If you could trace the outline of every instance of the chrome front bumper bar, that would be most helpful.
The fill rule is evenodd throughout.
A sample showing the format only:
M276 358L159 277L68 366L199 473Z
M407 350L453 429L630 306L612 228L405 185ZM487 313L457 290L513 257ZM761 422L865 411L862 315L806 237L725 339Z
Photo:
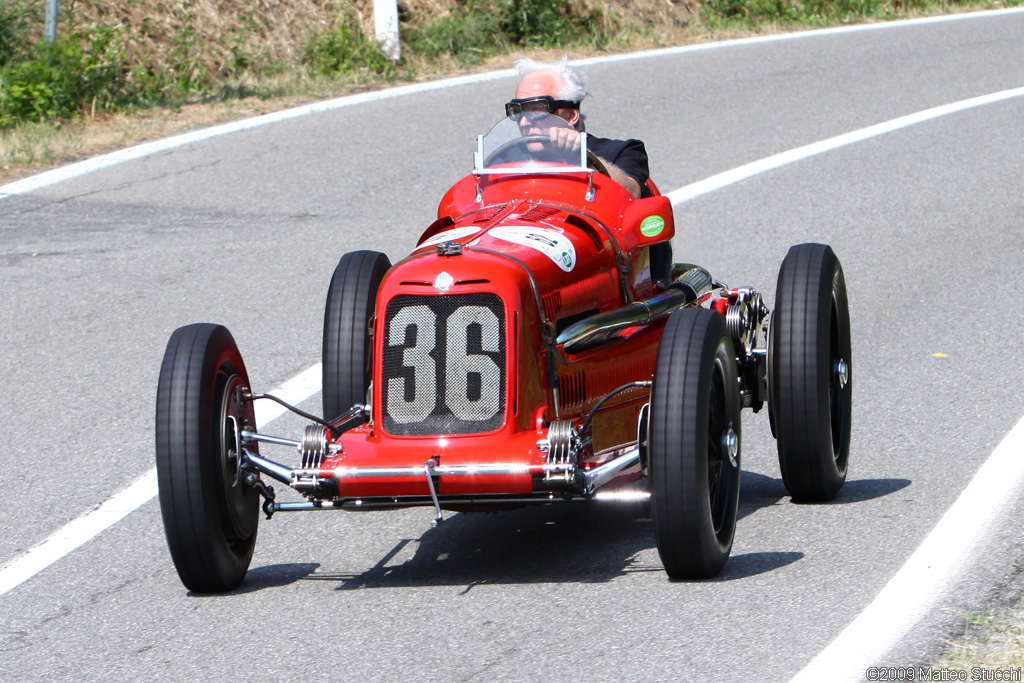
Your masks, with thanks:
M560 473L570 471L574 466L567 464L546 464L533 465L511 464L476 464L448 466L440 465L432 459L427 461L430 465L394 467L373 467L357 468L339 467L329 471L334 479L369 478L413 478L424 477L428 469L433 476L466 476L540 474L545 472ZM315 469L291 468L263 457L246 449L246 457L259 471L281 482L289 485L310 477L324 477L324 469Z
M428 471L434 476L472 476L534 474L548 473L561 474L578 471L585 479L584 493L591 493L625 470L639 462L639 449L634 447L622 455L593 469L580 470L572 463L547 463L535 465L527 465L507 463L458 465L450 466L438 464L432 459L422 466L349 468L339 467L331 470L334 479L366 478L424 477ZM323 476L323 469L289 468L245 449L247 459L261 472L283 483L290 485L305 478Z
M571 463L548 463L533 465L510 463L451 465L440 465L432 457L421 466L352 468L340 467L328 471L333 475L325 478L323 468L291 468L263 457L243 447L245 459L258 471L299 491L310 491L319 479L386 478L425 478L430 492L429 503L422 497L396 498L386 507L399 507L433 503L436 511L435 526L442 521L441 504L434 481L434 477L500 475L547 474L561 475L575 484L570 490L587 497L640 461L639 447L633 448L604 464L591 469L581 469ZM553 492L532 497L470 496L444 497L445 504L543 503L563 499ZM354 502L313 500L300 502L270 502L270 511L286 511L340 509L381 509L380 504L362 508Z

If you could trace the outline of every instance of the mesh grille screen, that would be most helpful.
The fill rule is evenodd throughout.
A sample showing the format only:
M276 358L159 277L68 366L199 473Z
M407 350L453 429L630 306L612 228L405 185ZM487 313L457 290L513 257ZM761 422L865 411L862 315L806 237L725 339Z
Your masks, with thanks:
M488 292L462 295L414 296L401 294L390 301L385 312L382 385L384 429L391 434L405 436L485 433L499 428L505 420L506 352L504 310L500 298Z

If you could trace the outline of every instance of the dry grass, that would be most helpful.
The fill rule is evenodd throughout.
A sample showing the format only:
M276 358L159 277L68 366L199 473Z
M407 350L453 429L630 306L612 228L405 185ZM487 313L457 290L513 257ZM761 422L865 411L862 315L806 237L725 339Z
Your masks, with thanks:
M341 21L353 20L362 27L364 36L374 35L372 0L188 0L125 0L115 3L104 0L79 0L74 17L75 26L82 28L99 25L123 27L130 64L146 64L155 70L180 68L181 44L193 41L196 53L186 60L190 68L228 78L238 72L238 59L291 66L301 64L305 46L311 34L334 29ZM579 6L581 15L598 6L604 15L613 14L621 19L659 31L688 26L699 9L699 0L567 0L568 4ZM400 4L407 24L435 20L449 13L453 0L403 0Z
M372 16L367 13L371 0L190 0L129 0L114 3L103 0L85 0L77 9L75 20L78 27L101 25L124 27L129 63L144 64L155 70L174 68L180 61L180 45L190 43L196 48L189 61L192 68L228 78L237 71L235 61L242 56L265 63L300 64L305 44L310 33L334 27L347 10L353 12L360 22L372 29Z
M1021 671L1024 667L1024 605L1018 603L1015 607L997 612L987 609L979 613L962 615L964 622L964 634L949 643L943 656L933 668L969 671L977 667L989 670L1014 670Z

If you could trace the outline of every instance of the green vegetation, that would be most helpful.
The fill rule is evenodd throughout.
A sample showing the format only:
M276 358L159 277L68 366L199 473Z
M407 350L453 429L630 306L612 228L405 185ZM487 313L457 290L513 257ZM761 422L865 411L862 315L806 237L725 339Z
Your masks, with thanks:
M959 615L965 622L962 636L950 642L944 656L930 668L966 671L979 666L994 671L1020 670L1024 662L1024 629L1022 605L999 614L993 613L992 608L976 613Z
M274 76L290 71L297 79L318 79L357 74L383 80L408 79L447 62L462 67L478 64L488 57L517 48L588 46L604 50L612 45L618 22L600 11L555 0L466 0L454 3L449 14L438 19L408 13L402 18L403 62L392 65L366 34L349 3L337 3L332 23L307 30L300 63L285 64L265 58L249 36L258 38L262 27L252 11L224 37L228 44L217 46L228 55L211 65L210 48L199 31L196 9L188 0L174 6L172 29L144 20L140 37L123 27L76 22L76 5L66 6L60 25L73 27L51 45L38 40L42 31L41 2L29 0L10 0L0 6L0 130L25 122L64 120L105 110L121 110L160 105L173 107L197 99L255 93L276 94ZM158 61L144 51L147 38L161 38L163 48Z
M401 17L402 61L396 65L385 59L367 32L367 0L304 0L291 6L292 16L260 16L251 4L215 3L212 9L183 0L155 3L150 0L127 0L117 5L98 0L63 0L58 40L53 45L42 43L42 0L6 0L0 4L0 132L31 122L58 122L93 117L99 112L126 112L155 106L178 107L186 103L251 95L263 96L324 91L323 82L337 82L339 87L413 79L422 75L476 66L503 54L540 49L591 52L684 41L713 33L825 25L906 16L908 12L934 11L963 6L966 0L713 0L666 3L670 9L687 8L685 20L674 16L668 30L641 17L622 18L607 8L627 5L584 0L406 0ZM1003 3L981 0L981 7L1018 4L1021 0ZM291 32L280 36L283 23Z
M704 4L702 15L706 26L712 29L728 27L753 30L762 25L773 24L783 27L814 27L858 22L868 19L887 19L900 18L912 12L935 11L951 11L964 4L953 0L799 0L791 2L784 0L709 0Z
M305 48L305 65L313 73L326 76L349 73L362 70L367 70L377 74L390 75L397 69L373 42L364 36L352 13L345 13L333 30L323 31L310 35Z
M126 87L126 75L121 67L113 29L102 27L95 30L86 38L76 35L62 37L52 44L41 44L34 47L21 59L10 59L0 70L0 128L6 128L23 121L38 121L70 118L80 113L112 108L132 101Z

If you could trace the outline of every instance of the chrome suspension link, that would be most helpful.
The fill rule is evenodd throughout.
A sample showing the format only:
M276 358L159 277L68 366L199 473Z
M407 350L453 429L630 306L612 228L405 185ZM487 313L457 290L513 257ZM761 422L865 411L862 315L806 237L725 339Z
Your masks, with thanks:
M443 521L443 515L436 490L433 478L435 469L438 461L434 458L430 458L425 463L424 470L432 502L434 506L436 514L435 518L431 523L431 527L436 527Z

